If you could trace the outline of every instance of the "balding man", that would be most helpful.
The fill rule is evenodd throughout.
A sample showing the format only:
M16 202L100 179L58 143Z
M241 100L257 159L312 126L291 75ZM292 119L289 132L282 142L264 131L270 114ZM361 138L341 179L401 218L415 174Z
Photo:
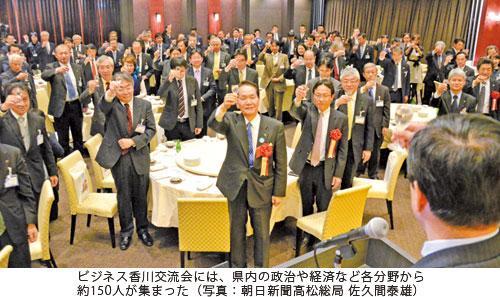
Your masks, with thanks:
M2 91L3 94L7 87L11 84L17 82L21 82L29 88L30 92L30 102L32 108L37 108L36 89L34 82L33 76L27 71L23 69L23 65L26 63L24 57L17 54L13 54L8 56L9 65L9 69L0 75L0 79ZM8 95L4 94L3 99Z
M222 102L223 99L226 92L224 80L219 80L221 73L226 66L228 66L231 59L230 55L228 53L221 51L221 40L217 37L213 37L210 41L210 45L207 51L205 59L205 67L209 68L213 71L213 76L217 86L217 97L218 102Z
M87 102L80 102L80 95L85 87L82 69L79 65L70 62L70 49L65 45L58 45L54 51L57 61L53 63L48 64L42 74L42 79L50 83L51 87L50 102L49 100L48 114L54 116L54 128L58 134L59 142L65 151L65 155L69 155L71 152L69 144L69 130L71 130L73 141L73 149L80 150L83 154L82 125L83 118L82 107L82 103L86 104Z
M80 35L76 34L72 36L73 46L72 52L73 60L77 62L78 64L82 64L82 63L86 56L86 47L82 42L82 38Z
M47 64L51 63L55 61L54 55L55 45L54 43L49 41L50 35L47 31L42 31L40 34L40 39L41 45L38 49L37 56L38 54L39 64L39 69L44 70L45 70Z
M289 69L285 70L284 77L287 79L293 79L296 87L306 84L310 81L317 77L319 77L319 73L317 67L315 67L316 60L316 56L312 50L306 50L304 54L303 60L298 59L293 61Z

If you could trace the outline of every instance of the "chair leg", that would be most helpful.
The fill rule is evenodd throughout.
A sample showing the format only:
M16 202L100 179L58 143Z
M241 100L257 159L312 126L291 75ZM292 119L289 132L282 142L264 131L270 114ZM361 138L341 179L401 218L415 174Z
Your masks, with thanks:
M75 230L77 217L76 215L72 215L71 219L71 223L70 240L70 245L73 245L74 239Z
M116 244L115 243L115 233L114 222L114 218L112 217L113 218L108 218L108 223L110 236L111 240L112 248L115 248Z
M50 261L52 265L53 268L58 268L56 263L55 260L55 259L50 249L49 248L50 257Z
M299 228L297 226L296 231L296 242L295 253L295 257L301 256L300 255L300 250L302 242L303 235L303 231Z
M391 230L394 229L393 216L392 201L390 200L386 200L386 203L390 219L390 222Z
M87 225L85 226L90 227L92 215L90 214L88 214L87 217Z
M189 250L187 253L187 258L188 260L192 260L191 253Z
M50 260L43 260L41 261L43 265L47 268L53 268L53 267Z
M185 268L185 258L184 256L185 252L181 251L180 254L180 264L181 268Z

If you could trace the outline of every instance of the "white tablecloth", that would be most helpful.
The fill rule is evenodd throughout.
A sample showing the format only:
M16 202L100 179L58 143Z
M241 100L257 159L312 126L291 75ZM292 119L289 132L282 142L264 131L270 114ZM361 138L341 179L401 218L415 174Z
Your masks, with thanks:
M172 149L166 150L163 144L159 145L158 149L152 153L152 159L156 160L152 167L150 175L151 184L152 206L152 223L158 227L178 227L177 202L177 197L224 197L215 185L216 178L192 173L180 168L176 162L176 158L182 158L182 154L197 149L203 157L201 159L201 165L191 170L195 171L218 172L226 153L226 141L213 139L207 141L200 139L182 143L182 149L179 155ZM273 209L271 217L271 231L275 222L283 221L288 216L298 218L302 216L302 210L300 192L297 183L297 177L288 176L287 183L287 193L281 204ZM181 177L184 180L178 184L173 184L169 181L171 176ZM290 159L293 150L287 149L288 159ZM155 171L159 165L166 168ZM197 188L209 186L208 189L202 190Z

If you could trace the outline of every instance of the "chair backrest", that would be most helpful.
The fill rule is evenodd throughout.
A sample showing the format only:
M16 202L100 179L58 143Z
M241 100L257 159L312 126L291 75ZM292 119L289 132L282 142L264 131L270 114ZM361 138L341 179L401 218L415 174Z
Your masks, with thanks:
M387 163L384 176L384 180L387 185L388 196L387 199L389 200L393 200L395 189L397 182L398 177L402 166L407 156L407 152L402 150L400 151L393 151L389 154Z
M54 199L54 195L52 187L49 180L45 180L42 187L40 197L38 211L38 228L39 232L38 235L41 242L42 252L42 259L46 260L50 259L49 239L49 235L50 215L51 209Z
M9 257L13 249L14 248L10 245L6 245L1 251L0 249L0 268L6 268L8 267Z
M80 152L76 150L61 160L57 163L63 179L68 196L71 214L76 216L79 203L80 200L85 198L85 194L89 192L92 188L92 181L89 174L84 160ZM81 173L81 180L74 177L80 173Z
M230 225L228 205L226 198L177 198L179 223L178 229L179 237L179 251L208 252L230 252Z
M159 133L156 133L150 142L150 151L153 152L157 147L160 142L159 140L164 136L159 134ZM161 113L154 113L155 122L157 127L157 132L158 132L158 127L159 118L161 117Z
M86 141L84 145L88 150L94 175L94 179L93 180L95 184L96 188L100 189L103 188L102 183L104 179L104 174L105 170L96 162L96 157L100 147L103 139L102 135L98 133Z
M297 145L301 135L302 131L302 126L301 122L298 122L296 126L296 127L292 140L290 148L295 149L296 145Z
M323 234L321 240L324 240L352 230L361 226L368 192L371 186L369 185L363 185L350 188L344 190L340 190L334 193L327 210L323 228Z

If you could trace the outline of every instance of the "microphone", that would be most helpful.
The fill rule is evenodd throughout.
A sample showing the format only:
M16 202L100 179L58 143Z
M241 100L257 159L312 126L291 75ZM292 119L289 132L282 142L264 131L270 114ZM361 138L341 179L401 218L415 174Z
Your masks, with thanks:
M315 249L321 248L325 248L334 245L339 245L347 243L352 241L366 238L379 239L386 237L389 227L387 222L383 219L379 217L375 217L369 221L366 225L329 239L316 244Z

